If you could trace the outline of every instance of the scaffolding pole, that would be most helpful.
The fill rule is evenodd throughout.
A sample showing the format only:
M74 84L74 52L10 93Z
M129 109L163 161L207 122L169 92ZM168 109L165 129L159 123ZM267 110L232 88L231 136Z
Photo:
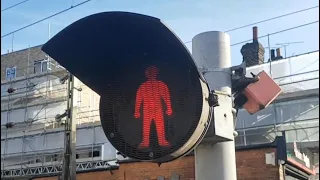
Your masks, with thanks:
M65 146L64 155L63 166L63 170L62 174L63 180L76 180L76 122L73 118L73 100L74 92L73 94L74 86L74 79L73 75L69 73L68 86L67 113L67 118L65 124Z

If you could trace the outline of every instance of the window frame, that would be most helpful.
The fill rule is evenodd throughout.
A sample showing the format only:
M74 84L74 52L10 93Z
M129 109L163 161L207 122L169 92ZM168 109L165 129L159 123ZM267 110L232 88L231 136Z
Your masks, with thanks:
M9 81L16 78L17 76L17 67L15 66L10 66L12 67L7 67L6 70L6 80ZM9 78L8 74L9 76L8 71L12 69L13 69L14 69L14 77L10 78L9 80L8 76ZM13 73L9 74L12 75L12 74Z
M48 72L46 71L51 70L50 65L50 61L47 59L44 59L40 60L34 61L34 73L39 73ZM36 70L36 66L39 62L40 64L40 72L37 72ZM44 71L43 67L44 69L44 63L46 63L46 68Z

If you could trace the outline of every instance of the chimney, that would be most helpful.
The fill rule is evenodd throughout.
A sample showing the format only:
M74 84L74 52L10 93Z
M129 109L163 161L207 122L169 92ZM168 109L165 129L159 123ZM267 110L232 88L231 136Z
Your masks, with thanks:
M280 48L278 48L276 49L277 55L277 57L280 57L281 55Z
M275 59L277 60L282 59L284 58L282 57L281 54L280 48L278 48L276 49L276 53L277 55Z
M271 61L275 60L275 56L276 58L275 54L275 50L273 49L271 49Z
M257 42L258 40L258 29L255 25L253 28L253 42Z
M258 29L257 27L253 27L253 42L251 43L246 43L246 44L242 46L241 51L240 51L243 57L243 61L245 61L247 66L247 67L256 65L263 64L264 62L264 55L265 51L263 46L258 42Z

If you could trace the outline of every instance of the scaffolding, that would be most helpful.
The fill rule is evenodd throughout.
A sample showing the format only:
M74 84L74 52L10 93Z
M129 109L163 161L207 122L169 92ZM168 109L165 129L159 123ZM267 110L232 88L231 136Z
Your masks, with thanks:
M23 74L19 77L15 77L1 82L1 178L26 177L52 174L61 175L61 171L64 155L64 145L66 117L64 115L67 109L68 91L67 85L68 79L68 72L47 56L42 60L40 68L36 64L35 59L30 59L30 48L24 52L27 63L27 68L14 69L16 74ZM97 140L98 133L102 131L100 123L98 105L100 97L94 92L80 81L74 77L74 106L77 110L74 118L76 121L78 134L81 138L77 141L77 165L76 170L80 171L105 168L107 169L115 166L116 152L105 137ZM83 142L81 136L85 136Z
M52 176L56 176L61 174L62 172L62 164L55 164L53 165L41 166L25 168L21 169L12 169L6 170L1 172L1 176L4 177L12 178L17 177L31 177ZM76 171L79 172L84 172L92 170L111 170L117 165L111 165L113 164L109 161L108 161L99 160L95 161L78 162L76 166Z

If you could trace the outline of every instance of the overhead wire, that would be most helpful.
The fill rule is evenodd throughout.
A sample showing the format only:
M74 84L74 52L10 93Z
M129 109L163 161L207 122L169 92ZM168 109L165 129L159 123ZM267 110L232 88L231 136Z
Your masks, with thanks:
M46 20L63 13L68 11L76 7L80 6L89 2L93 0L87 0L85 1L84 1L73 6L72 4L70 7L56 13L39 20L30 24L13 31L10 32L0 37L2 38L10 35L27 28L39 23Z
M285 14L284 14L270 18L263 20L252 23L238 27L223 31L225 32L229 32L237 30L248 27L258 24L259 24L273 20L296 14L307 11L317 8L319 8L319 6L315 6L307 8L292 12ZM184 44L187 44L192 42L192 40L184 42Z
M22 4L27 2L31 0L25 0L23 1L22 1L13 5L10 6L1 10L1 12L8 10Z
M317 21L315 21L299 25L300 26L296 26L282 30L275 32L271 33L261 36L258 37L258 39L270 36L284 32L299 28L310 25L320 22L319 21L318 19ZM243 41L236 43L230 45L233 46L245 43L253 40L251 39Z
M39 23L43 21L58 15L70 10L76 7L84 4L87 3L93 0L87 0L73 6L72 4L70 7L59 12L44 18L28 25L20 28L4 35L0 37L2 38L29 27ZM233 31L247 27L269 21L284 17L299 13L317 8L320 6L314 6L308 8L296 11L278 16L253 23L242 26L228 30L224 31L226 32L230 32ZM26 0L21 2L20 3L20 4L25 2L30 0ZM187 44L185 43L189 43L192 41L188 41L183 43ZM12 6L15 6L19 4L19 3L16 4ZM9 6L8 8L10 8Z
M317 8L319 8L319 6L314 6L312 7L311 7L304 9L296 11L289 13L274 17L260 21L259 21L245 25L239 27L224 31L225 32L229 32L244 28L249 27L253 25L254 25L266 22L277 19L288 16L299 13L310 10Z

